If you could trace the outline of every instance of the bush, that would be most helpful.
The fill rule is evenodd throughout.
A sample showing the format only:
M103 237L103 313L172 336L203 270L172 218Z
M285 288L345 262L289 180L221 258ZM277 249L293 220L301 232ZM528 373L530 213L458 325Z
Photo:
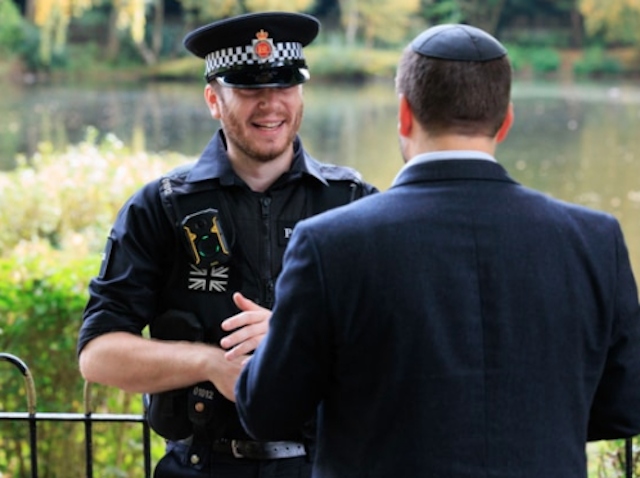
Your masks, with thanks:
M575 74L583 76L590 75L600 75L619 74L623 69L621 63L616 59L607 55L604 49L598 46L587 49L582 57L574 63L573 69Z
M505 46L507 49L509 58L513 71L517 72L521 72L528 66L528 62L527 53L526 49L517 45L505 44Z
M0 222L4 225L0 230L0 351L18 356L30 367L36 386L38 412L83 413L83 381L78 371L76 353L76 339L87 297L88 282L98 271L103 243L118 210L130 194L145 182L189 158L177 156L164 158L142 154L131 154L112 136L97 144L95 131L90 130L88 140L60 155L54 155L49 145L42 145L32 164L23 163L17 170L0 174ZM81 477L84 470L84 431L81 424L66 422L40 422L38 429L38 460L40 476L63 477ZM94 462L103 468L99 477L139 477L143 459L141 426L137 424L94 424ZM0 422L0 476L29 476L28 424L22 422ZM106 387L94 387L93 411L130 414L143 412L140 397ZM0 370L0 411L26 411L26 390L14 370L2 363ZM161 438L154 437L155 455L159 456L163 447Z
M560 68L561 60L560 56L557 50L550 48L535 48L530 51L530 59L533 71L537 73L544 73L555 72Z
M96 272L96 259L78 259L60 256L59 251L51 251L46 244L30 244L16 249L13 257L0 259L0 350L18 356L28 364L36 383L37 403L38 411L78 412L82 396L82 381L78 373L74 344L85 299L86 278ZM52 476L65 476L65 470L84 470L80 430L67 422L58 426L39 430L39 468ZM25 467L29 454L25 441L27 424L19 422L6 422L0 435L0 455L0 470L19 472L16 476L28 476ZM3 365L0 374L3 378L0 408L7 411L26 411L25 389L21 380L7 380L13 374Z
M0 0L0 17L2 20L0 23L0 51L4 54L10 54L15 51L22 43L24 39L23 24L23 20L17 7L12 0Z
M60 251L43 242L22 244L14 250L11 257L0 259L0 350L20 357L29 367L35 381L38 412L85 413L82 400L84 383L78 371L76 355L76 338L87 296L86 291L89 278L97 272L100 260L97 254L81 257L67 251ZM80 476L85 468L84 453L84 429L81 424L70 422L40 422L38 429L38 466L40 476L67 477ZM143 462L141 427L96 424L94 438L94 461L97 467L117 469L117 474L103 470L98 476L140 476L139 469ZM28 467L30 451L27 445L27 424L23 422L2 422L0 434L0 470L8 472L10 476L29 476ZM92 411L137 414L142 413L142 404L139 396L104 387L92 387ZM1 388L0 409L8 411L26 411L26 392L23 382L13 370L3 365L0 369Z
M554 48L536 46L532 47L526 47L515 45L507 45L508 52L512 67L515 72L520 72L529 69L535 74L541 74L554 72L559 70L561 63L561 58L559 52Z
M128 197L145 182L160 175L175 165L185 162L189 159L178 155L162 157L145 153L131 154L116 137L107 135L101 142L97 141L97 131L89 128L86 141L72 147L61 155L55 154L49 144L40 145L38 153L27 163L24 158L19 158L19 167L11 172L0 174L0 223L7 226L0 228L0 257L11 252L13 248L24 241L45 240L58 249L74 251L78 256L93 251L101 251L108 231L119 209Z

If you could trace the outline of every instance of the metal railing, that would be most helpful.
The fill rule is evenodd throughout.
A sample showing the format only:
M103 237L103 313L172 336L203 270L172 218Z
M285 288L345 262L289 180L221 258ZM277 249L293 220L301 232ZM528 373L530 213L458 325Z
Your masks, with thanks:
M37 422L43 421L62 422L83 422L85 434L85 448L86 478L93 478L93 422L118 422L122 423L131 422L142 423L144 463L145 478L151 478L151 456L150 429L146 414L146 406L143 415L127 414L99 414L93 413L91 403L91 383L85 382L84 390L84 414L78 413L52 413L36 412L36 394L34 380L26 364L16 356L6 353L0 353L0 361L8 361L18 368L24 378L25 382L27 401L27 412L0 412L0 421L29 421L29 435L31 474L32 478L38 478L37 449ZM633 440L629 438L624 441L624 454L625 478L634 478L633 471Z
M55 413L37 412L35 383L28 367L19 357L6 353L0 353L0 361L6 361L14 365L24 377L27 397L27 412L0 412L0 421L25 421L29 423L30 466L32 478L38 478L37 433L37 423L42 421L57 422L84 422L85 448L86 478L93 478L93 423L100 422L140 423L142 427L145 478L151 478L151 445L150 430L145 411L142 415L130 414L101 414L93 413L91 402L91 383L85 382L84 390L84 413Z

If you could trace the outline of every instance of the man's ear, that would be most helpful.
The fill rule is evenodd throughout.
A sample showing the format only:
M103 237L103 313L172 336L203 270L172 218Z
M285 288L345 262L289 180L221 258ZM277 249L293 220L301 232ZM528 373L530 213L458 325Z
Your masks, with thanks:
M414 126L413 123L414 122L413 113L409 104L405 96L401 94L399 98L398 121L399 119L398 127L399 135L405 137L409 137L411 133Z
M221 115L220 112L218 91L210 84L206 84L204 91L204 97L207 105L210 111L211 116L215 119L220 119Z
M513 103L509 103L508 109L504 120L501 126L496 135L496 142L499 143L505 140L513 123L514 119Z

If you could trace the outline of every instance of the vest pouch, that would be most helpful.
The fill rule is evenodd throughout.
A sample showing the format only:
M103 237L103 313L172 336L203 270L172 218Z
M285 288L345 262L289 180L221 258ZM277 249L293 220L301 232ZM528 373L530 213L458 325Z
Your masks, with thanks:
M187 438L193 434L193 427L188 417L187 409L188 405L187 400L189 389L174 390L150 395L147 415L150 428L159 435L168 440L175 441Z
M188 404L187 406L189 419L196 427L206 427L212 424L212 421L215 416L214 409L214 398L219 394L212 382L200 382L189 391L187 400Z
M193 386L181 389L173 390L149 395L148 418L150 427L158 434L164 438L175 441L189 437L193 434L193 425L189 418L188 409L189 405L188 398ZM203 329L196 316L191 313L172 309L165 312L152 321L150 325L150 334L152 338L163 340L177 340L197 342L202 342L204 337Z

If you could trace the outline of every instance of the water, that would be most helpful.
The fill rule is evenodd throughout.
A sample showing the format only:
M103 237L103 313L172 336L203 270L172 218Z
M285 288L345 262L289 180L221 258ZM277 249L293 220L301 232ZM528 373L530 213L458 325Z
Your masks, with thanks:
M560 198L610 212L619 218L626 236L635 271L640 272L640 89L630 83L515 83L513 94L516 121L508 138L498 149L498 158L516 180ZM211 118L203 100L203 84L195 83L154 83L91 85L20 86L5 85L0 96L0 171L15 168L17 154L31 157L40 142L47 142L60 151L84 138L88 125L97 128L100 134L113 133L131 149L157 152L174 151L196 157L217 127L217 122ZM396 100L391 80L363 86L340 84L329 85L310 83L305 88L305 117L301 133L306 148L320 160L353 166L360 170L366 179L384 190L389 186L402 163L398 150Z

